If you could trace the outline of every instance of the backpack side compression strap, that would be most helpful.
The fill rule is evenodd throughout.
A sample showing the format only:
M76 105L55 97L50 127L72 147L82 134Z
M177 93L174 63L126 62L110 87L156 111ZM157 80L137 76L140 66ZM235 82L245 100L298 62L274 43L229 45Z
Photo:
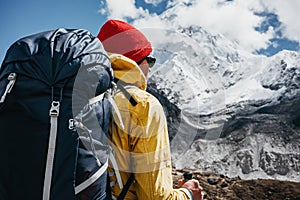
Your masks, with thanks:
M49 140L48 151L46 165L45 176L44 181L43 196L43 200L49 200L50 198L50 193L52 176L53 166L55 152L56 142L57 130L58 122L57 124L59 113L59 109L60 103L57 101L53 101L49 112L50 118L50 123L51 123Z
M77 186L75 188L75 194L78 194L79 193L88 187L92 184L101 176L105 173L108 167L108 160L107 160L96 173L83 182Z

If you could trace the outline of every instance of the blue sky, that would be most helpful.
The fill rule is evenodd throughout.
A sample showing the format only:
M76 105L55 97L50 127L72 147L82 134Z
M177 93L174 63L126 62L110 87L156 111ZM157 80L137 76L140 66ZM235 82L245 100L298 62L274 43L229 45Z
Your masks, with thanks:
M283 49L299 51L300 31L300 25L295 20L300 18L299 14L300 4L298 0L265 0L263 5L260 0L245 1L243 0L200 0L196 1L182 0L0 0L0 31L1 35L0 44L0 60L2 61L7 50L13 42L25 36L39 32L63 27L68 28L81 28L89 30L92 34L96 35L104 21L108 18L114 18L129 21L139 27L147 27L160 26L164 28L168 27L167 23L161 19L167 9L170 15L174 15L177 25L181 25L185 26L194 25L202 26L212 34L222 34L232 40L237 41L247 50L260 53L269 56L274 54Z
M7 50L12 43L22 37L36 33L61 27L70 28L81 28L89 30L93 34L97 34L101 26L105 20L105 16L101 15L98 11L100 8L99 0L1 0L0 3L0 33L1 37L0 42L0 60L2 61Z

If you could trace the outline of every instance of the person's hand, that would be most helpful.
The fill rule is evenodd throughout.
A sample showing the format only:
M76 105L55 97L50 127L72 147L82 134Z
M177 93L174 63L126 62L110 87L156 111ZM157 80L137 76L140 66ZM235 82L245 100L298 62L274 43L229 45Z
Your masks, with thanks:
M182 187L186 188L192 192L193 200L203 200L202 193L202 188L197 180L193 179L187 181L183 179L182 179L178 181L178 185L176 186L181 187Z

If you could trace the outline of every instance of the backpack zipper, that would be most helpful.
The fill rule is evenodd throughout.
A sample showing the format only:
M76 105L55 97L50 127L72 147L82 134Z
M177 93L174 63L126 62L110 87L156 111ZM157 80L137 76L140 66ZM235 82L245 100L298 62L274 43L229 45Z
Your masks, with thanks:
M1 98L0 103L3 103L5 99L7 94L10 93L15 83L17 75L16 73L10 73L8 77L9 82L8 83L6 87L6 89L4 93Z

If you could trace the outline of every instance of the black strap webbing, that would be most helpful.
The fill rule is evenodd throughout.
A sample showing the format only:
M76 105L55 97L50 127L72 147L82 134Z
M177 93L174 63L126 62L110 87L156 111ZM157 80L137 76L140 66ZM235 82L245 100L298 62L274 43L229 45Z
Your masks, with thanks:
M126 88L123 86L127 84L122 81L117 79L113 80L117 83L117 86L124 95L129 101L132 105L132 106L136 106L137 104L137 102L126 89ZM118 200L123 200L125 197L130 187L130 186L134 180L134 175L135 174L131 173L129 178L128 179L121 192L117 199Z
M118 83L118 87L125 96L133 106L136 106L137 104L136 100L133 98L123 85L119 84Z
M126 90L125 85L130 85L128 84L127 84L124 82L120 80L115 78L115 80L114 80L117 85L117 86L124 95L129 101L132 105L132 106L136 106L137 105L137 101L132 97L130 93Z
M131 173L129 178L128 179L121 192L117 199L118 200L123 200L125 197L128 191L130 186L132 183L134 179L134 175L135 174Z

